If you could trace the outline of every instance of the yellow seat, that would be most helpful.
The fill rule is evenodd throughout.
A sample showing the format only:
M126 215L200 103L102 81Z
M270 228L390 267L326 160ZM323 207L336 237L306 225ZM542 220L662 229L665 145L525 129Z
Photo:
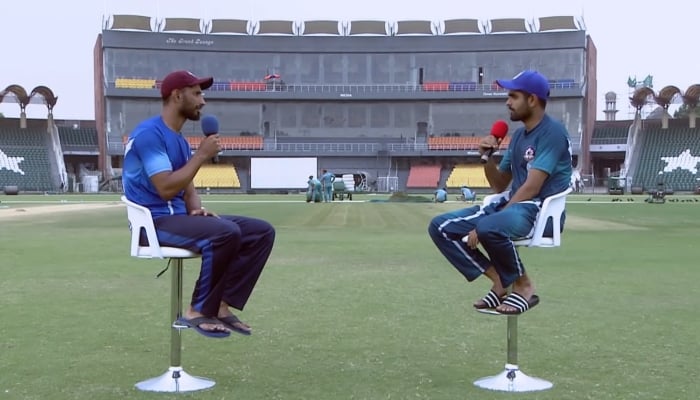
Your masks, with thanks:
M447 180L446 186L452 188L464 186L471 188L479 188L490 187L484 173L483 166L479 164L459 164L454 167Z
M201 167L194 179L194 184L196 188L240 188L241 186L240 181L235 166L228 164L208 164Z

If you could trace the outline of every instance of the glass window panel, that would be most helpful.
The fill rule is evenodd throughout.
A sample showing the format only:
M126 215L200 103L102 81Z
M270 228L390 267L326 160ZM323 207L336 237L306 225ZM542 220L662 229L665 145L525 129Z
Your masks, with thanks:
M348 104L348 126L352 128L367 128L367 118L368 106L363 104Z
M411 127L416 125L413 119L413 106L410 104L400 104L394 104L394 113L395 127L400 128L406 128Z
M368 54L346 54L347 64L347 83L354 84L364 84L368 82L367 69L367 64Z
M320 127L321 115L321 108L320 104L312 103L306 103L301 106L301 122L302 128L316 128Z
M390 72L391 70L390 55L386 54L372 54L368 57L370 57L371 69L370 82L376 84L385 84L390 83Z
M391 107L387 104L376 103L371 105L371 128L382 128L390 126L391 116Z
M316 54L301 54L299 60L300 79L300 83L305 84L312 84L319 83L319 73L320 55Z
M326 103L323 108L323 126L331 128L338 128L346 126L345 112L345 108L343 104L336 104Z
M322 83L331 84L338 84L343 83L344 56L339 54L325 54L321 56L323 64L323 78Z

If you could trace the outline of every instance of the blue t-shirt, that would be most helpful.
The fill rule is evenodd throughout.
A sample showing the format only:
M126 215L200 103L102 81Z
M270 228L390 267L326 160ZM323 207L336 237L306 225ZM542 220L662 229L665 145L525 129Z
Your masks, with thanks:
M474 193L468 188L464 187L462 188L461 189L462 194L464 198L465 199L471 199L474 195Z
M125 151L122 178L125 196L131 201L149 208L154 218L158 216L187 214L186 205L184 199L184 190L180 191L175 197L168 201L162 199L158 193L150 178L159 173L178 170L184 166L191 157L191 150L189 144L183 136L167 127L160 116L155 116L140 123L131 133L125 147Z
M320 190L321 188L321 181L315 178L313 178L307 181L307 182L309 186L309 190Z
M522 127L516 130L506 151L499 165L499 170L512 173L511 197L525 183L530 167L546 172L548 176L536 198L540 200L565 190L569 187L572 171L572 153L570 140L566 128L559 122L546 115L535 128L528 132Z
M438 189L435 193L435 201L438 202L443 202L447 200L447 193L446 191L442 189Z
M335 181L335 175L330 172L326 172L326 173L322 175L320 180L322 184L326 187L330 187L329 186L333 181Z

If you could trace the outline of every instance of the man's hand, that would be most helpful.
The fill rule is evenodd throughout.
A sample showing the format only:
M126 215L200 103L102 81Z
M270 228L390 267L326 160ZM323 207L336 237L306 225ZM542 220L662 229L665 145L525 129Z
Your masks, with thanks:
M220 217L216 214L207 210L203 207L201 207L201 208L190 211L189 214L191 216L210 216L218 218Z
M471 231L468 234L467 246L471 249L476 249L479 243L476 231L475 229Z
M501 141L491 134L482 138L479 147L479 152L480 156L485 154L488 151L492 149L497 150Z
M220 138L218 134L214 134L205 137L200 143L199 147L196 153L202 155L205 159L209 159L214 157L218 155L221 150L219 139Z

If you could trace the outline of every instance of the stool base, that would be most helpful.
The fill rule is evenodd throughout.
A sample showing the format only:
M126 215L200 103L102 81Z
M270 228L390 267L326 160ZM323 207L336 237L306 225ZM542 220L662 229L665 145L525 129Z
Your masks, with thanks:
M511 364L506 364L504 371L497 375L479 379L474 382L475 386L485 389L497 391L516 392L523 392L547 390L553 387L552 383L542 379L529 376L520 371L517 365Z
M169 392L174 393L196 391L210 388L216 385L214 381L203 378L191 376L180 367L169 367L168 371L160 376L137 383L136 388L142 391L159 392Z

